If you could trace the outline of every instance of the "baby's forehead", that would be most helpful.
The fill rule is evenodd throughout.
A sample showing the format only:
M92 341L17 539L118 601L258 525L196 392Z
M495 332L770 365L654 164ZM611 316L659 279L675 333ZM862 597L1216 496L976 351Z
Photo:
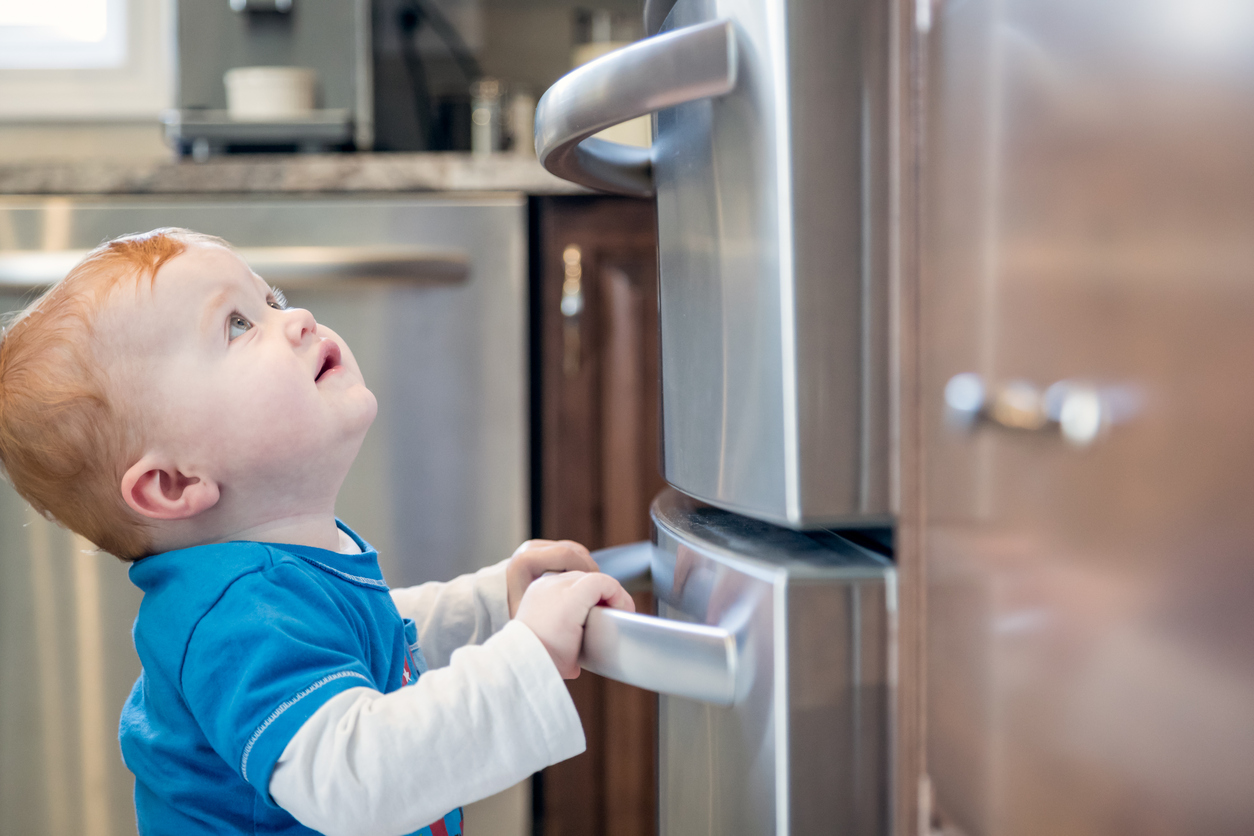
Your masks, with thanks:
M149 303L157 305L172 305L182 308L192 305L206 304L211 300L234 294L252 295L257 294L264 298L270 291L269 287L233 250L209 243L189 245L186 250L165 262L147 282L140 281L135 287L142 301L146 291Z
M134 275L116 282L103 296L97 318L97 332L104 342L147 343L158 337L166 341L176 337L195 338L195 326L208 311L240 295L258 294L263 298L270 292L268 287L234 252L222 246L196 243L167 261L152 276Z
M167 261L157 271L152 281L153 288L170 289L190 285L196 288L239 285L249 288L256 286L266 288L265 282L253 273L245 261L236 253L227 247L211 243L190 243L185 250Z

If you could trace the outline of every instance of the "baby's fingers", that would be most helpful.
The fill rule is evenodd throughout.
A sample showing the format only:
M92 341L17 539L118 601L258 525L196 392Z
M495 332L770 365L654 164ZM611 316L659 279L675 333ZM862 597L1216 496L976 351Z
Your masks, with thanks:
M598 566L591 556L590 552L587 547L576 541L564 540L558 542L567 547L573 554L575 559L583 564L581 568L585 568L589 571L598 571Z
M578 542L567 540L554 542L546 551L549 559L557 564L548 571L569 571L573 570L589 572L595 572L599 571L598 565L591 557L587 548Z
M556 572L577 571L594 572L598 571L597 564L591 558L586 548L570 541L561 541L534 545L525 552L518 554L515 558L525 562L532 576L537 577L547 572Z
M617 580L608 575L598 572L585 575L577 582L575 586L589 607L604 604L613 608L635 613L634 601Z

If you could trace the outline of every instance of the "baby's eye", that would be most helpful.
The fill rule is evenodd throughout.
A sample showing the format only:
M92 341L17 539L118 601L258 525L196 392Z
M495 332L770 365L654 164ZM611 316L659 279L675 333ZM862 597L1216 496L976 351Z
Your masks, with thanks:
M277 310L287 310L288 304L284 294L276 288L272 288L271 293L267 301L269 306Z
M252 323L239 313L232 313L228 320L228 341L233 340L241 335L253 327Z

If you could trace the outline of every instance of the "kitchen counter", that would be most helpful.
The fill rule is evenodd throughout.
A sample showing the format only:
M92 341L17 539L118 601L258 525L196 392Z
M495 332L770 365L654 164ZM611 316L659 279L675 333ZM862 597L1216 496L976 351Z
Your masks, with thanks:
M477 157L467 153L343 153L339 154L233 155L213 158L203 163L181 160L125 161L104 160L0 163L0 194L16 195L123 194L372 193L475 191L513 191L531 194L584 194L586 190L548 174L534 158L505 154Z

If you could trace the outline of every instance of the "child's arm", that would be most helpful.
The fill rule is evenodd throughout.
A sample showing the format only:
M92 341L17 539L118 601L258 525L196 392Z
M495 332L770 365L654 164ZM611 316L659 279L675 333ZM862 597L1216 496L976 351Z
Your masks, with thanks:
M434 582L391 591L392 598L402 616L414 620L418 628L418 641L428 664L434 669L447 665L453 651L468 644L481 644L490 636L502 629L515 612L524 592L531 582L545 573L573 570L595 572L598 568L583 545L569 541L531 540L522 544L509 559L471 574L464 575L447 582Z
M459 649L448 666L422 674L416 683L385 695L368 688L355 688L330 699L306 722L288 744L270 777L270 796L301 823L328 836L414 832L460 806L504 790L541 768L581 753L585 747L582 726L566 689L538 638L519 622L507 627L483 645Z
M415 831L459 806L501 791L545 766L578 754L585 746L580 721L560 676L578 675L577 656L588 609L601 602L631 610L631 598L606 575L573 572L539 580L521 599L517 619L481 646L458 649L448 666L422 675L415 684L384 695L370 688L355 688L333 697L305 722L286 747L271 776L269 786L272 797L302 823L331 836Z
M413 587L391 590L391 596L401 616L415 620L418 630L418 643L429 666L435 669L447 665L454 650L465 645L481 644L504 627L510 618L506 592L506 561L445 582L432 582Z

